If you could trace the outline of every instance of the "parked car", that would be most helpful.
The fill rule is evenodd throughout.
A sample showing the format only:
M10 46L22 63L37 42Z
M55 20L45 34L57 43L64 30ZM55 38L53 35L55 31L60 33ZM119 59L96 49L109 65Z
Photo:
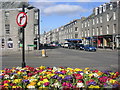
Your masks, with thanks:
M70 43L64 43L63 46L63 48L68 48L68 44Z
M75 45L75 49L85 50L84 49L84 44L76 43Z
M84 48L85 51L96 51L96 47L94 47L91 45L85 45Z
M76 44L74 43L69 43L68 46L69 49L75 49L76 48Z

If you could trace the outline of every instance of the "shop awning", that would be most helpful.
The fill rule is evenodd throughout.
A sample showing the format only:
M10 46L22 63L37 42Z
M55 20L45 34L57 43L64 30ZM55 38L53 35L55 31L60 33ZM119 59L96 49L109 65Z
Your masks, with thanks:
M82 41L82 39L64 39L67 41Z

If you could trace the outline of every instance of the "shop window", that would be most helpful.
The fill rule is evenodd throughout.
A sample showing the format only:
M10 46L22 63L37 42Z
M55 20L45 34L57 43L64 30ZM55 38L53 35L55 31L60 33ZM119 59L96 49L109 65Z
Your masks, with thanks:
M12 49L13 47L13 42L11 38L9 38L7 42L8 48Z
M78 38L78 34L75 34L75 38Z

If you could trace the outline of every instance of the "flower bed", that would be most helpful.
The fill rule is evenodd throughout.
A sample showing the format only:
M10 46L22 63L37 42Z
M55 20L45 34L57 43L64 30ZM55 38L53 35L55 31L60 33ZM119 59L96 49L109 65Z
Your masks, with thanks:
M74 68L52 67L48 67L42 66L35 68L27 66L25 68L17 67L16 68L14 67L11 69L9 69L5 68L5 69L0 71L0 87L5 88L38 88L42 89L44 88L48 89L52 88L57 89L62 89L62 90L67 88L68 89L88 88L120 88L120 73L116 72L108 71L90 70L89 68L82 69L78 68L72 69Z

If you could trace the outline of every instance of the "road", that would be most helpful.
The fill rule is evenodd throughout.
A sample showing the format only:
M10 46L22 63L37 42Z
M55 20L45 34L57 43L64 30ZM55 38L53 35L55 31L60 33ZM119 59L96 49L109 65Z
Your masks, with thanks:
M47 56L49 57L41 57L41 51L31 52L26 52L26 61L27 65L34 67L38 67L42 65L49 66L54 67L52 66L56 66L59 67L57 66L70 67L74 68L78 67L81 68L90 67L91 69L108 70L117 71L118 67L118 53L117 51L105 50L97 50L97 52L89 52L80 50L68 49L61 48L58 48L54 49L46 49L47 53ZM5 55L3 55L2 60L2 68L9 68L14 67L21 66L21 60L22 62L21 55L22 54L18 53L10 54L12 53Z

